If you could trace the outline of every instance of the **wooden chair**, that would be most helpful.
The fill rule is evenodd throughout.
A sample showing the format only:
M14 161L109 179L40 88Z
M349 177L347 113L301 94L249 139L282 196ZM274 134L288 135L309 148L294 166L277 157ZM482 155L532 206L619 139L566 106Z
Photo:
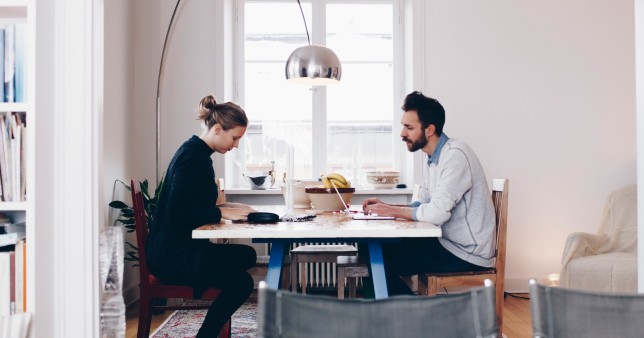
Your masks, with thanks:
M364 277L369 277L369 273L367 265L356 256L338 256L336 262L338 286L338 299L344 299L345 289L345 278L347 278L349 289L349 298L356 298L356 290L357 278Z
M338 299L334 297L314 295L306 295L270 289L261 283L258 294L258 337L304 337L308 338L331 337L369 338L376 337L429 337L452 338L475 337L488 338L497 337L498 333L494 301L495 293L493 283L487 280L484 287L475 288L466 292L431 297L397 296L376 300L352 299Z
M193 288L189 286L173 285L165 284L149 272L147 264L146 250L146 246L148 235L148 228L141 190L137 190L133 180L131 180L131 189L133 208L135 216L135 226L137 241L139 260L140 292L138 326L137 338L149 338L152 313L153 309L186 310L208 309L209 305L172 305L160 306L152 304L154 299L164 299L173 298L194 299L194 292ZM215 299L220 293L220 289L209 288L202 295L202 299ZM219 335L220 338L227 338L231 336L231 323L229 319L222 329Z
M445 287L472 286L478 286L482 285L485 279L490 279L496 284L496 311L498 319L499 330L502 330L503 318L504 289L506 246L508 199L509 179L493 179L492 197L496 216L496 229L495 266L487 270L466 272L448 273L424 274L419 275L419 293L427 295L435 295L437 289Z
M357 278L369 277L369 271L366 263L365 263L356 256L339 256L336 262L338 281L338 298L344 299L345 287L345 278L347 278L349 289L349 298L356 298L356 292ZM417 279L416 276L406 276L402 279L409 285L412 290L416 290ZM414 201L418 199L420 188L420 184L415 184L412 191L411 201Z
M305 268L302 268L302 264L315 262L320 263L330 263L335 264L338 257L341 256L356 256L358 251L353 245L339 244L313 244L298 246L290 251L291 261L291 286L293 292L297 292L297 273L299 268L300 274L300 280L302 293L306 295L307 276Z

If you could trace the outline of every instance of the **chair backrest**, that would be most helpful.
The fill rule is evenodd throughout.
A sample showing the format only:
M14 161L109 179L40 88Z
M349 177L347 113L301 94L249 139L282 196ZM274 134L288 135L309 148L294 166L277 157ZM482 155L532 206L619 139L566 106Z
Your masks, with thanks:
M460 338L465 337L498 337L495 303L495 290L491 281L487 280L486 286L473 289L467 292L442 295L432 297L398 296L377 300L355 299L338 299L334 297L299 294L267 289L264 283L260 283L258 303L258 337L305 337L309 338L326 337L422 337Z
M553 287L537 284L535 280L530 280L530 297L533 337L551 338L564 337L582 337L586 338L603 337L642 337L644 329L644 294L622 294L590 291L558 287Z
M137 239L137 243L139 263L139 270L141 287L147 286L149 279L149 274L146 253L146 245L148 237L148 228L143 199L140 189L139 190L132 179L131 181L130 189L132 197L133 210L135 218L135 230Z
M492 197L496 218L496 225L495 258L495 265L497 276L497 285L499 280L503 280L505 275L506 244L507 234L508 193L509 187L509 179L493 179Z

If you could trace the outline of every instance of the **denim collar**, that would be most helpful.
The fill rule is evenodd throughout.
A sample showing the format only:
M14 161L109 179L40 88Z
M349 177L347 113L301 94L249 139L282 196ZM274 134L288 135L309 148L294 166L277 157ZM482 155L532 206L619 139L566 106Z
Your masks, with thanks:
M436 147L432 156L428 155L428 159L427 163L428 165L432 163L436 165L438 164L439 160L440 154L444 145L448 140L449 139L445 133L442 133L439 139L439 141Z

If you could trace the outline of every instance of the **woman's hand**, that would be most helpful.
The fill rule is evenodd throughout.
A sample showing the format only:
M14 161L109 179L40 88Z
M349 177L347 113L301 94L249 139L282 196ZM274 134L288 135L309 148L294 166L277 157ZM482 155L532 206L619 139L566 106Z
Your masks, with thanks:
M221 209L222 218L232 220L242 220L247 219L248 214L251 212L255 212L255 209L247 205L238 203L224 203L217 206Z

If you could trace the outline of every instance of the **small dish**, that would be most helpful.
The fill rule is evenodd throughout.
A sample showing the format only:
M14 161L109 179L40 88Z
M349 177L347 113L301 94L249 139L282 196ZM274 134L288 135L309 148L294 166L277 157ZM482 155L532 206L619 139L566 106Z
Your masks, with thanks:
M280 218L277 214L268 212L252 212L248 214L247 219L249 223L274 223L278 222Z

